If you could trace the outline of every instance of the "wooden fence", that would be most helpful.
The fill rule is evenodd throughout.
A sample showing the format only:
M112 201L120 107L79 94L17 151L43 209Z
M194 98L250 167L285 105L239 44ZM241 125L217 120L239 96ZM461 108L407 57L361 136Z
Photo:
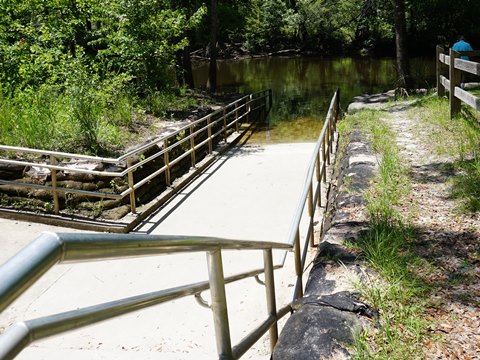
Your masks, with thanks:
M448 54L443 47L437 45L436 56L437 78L437 92L438 96L445 96L446 91L449 93L450 117L452 117L459 113L461 108L461 102L465 103L478 111L480 110L480 98L462 89L461 84L469 73L480 77L480 63L475 61L460 59L461 56L480 57L480 51L458 52L448 48Z

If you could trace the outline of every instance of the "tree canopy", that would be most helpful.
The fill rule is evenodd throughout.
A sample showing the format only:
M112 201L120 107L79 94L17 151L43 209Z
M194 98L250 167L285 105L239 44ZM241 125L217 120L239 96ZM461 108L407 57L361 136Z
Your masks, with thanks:
M127 87L140 95L170 86L176 81L192 85L191 81L181 82L182 74L188 74L189 63L185 59L185 52L207 47L215 32L214 49L221 43L241 43L252 52L263 53L293 48L308 53L323 55L356 54L395 54L395 1L365 0L244 0L237 1L164 0L5 0L0 3L0 85L3 94L13 94L18 90L48 86L64 89L74 84L97 83L104 89L115 89ZM475 24L480 14L480 1L466 0L454 7L449 0L405 0L407 42L410 54L432 54L436 43L450 43L460 34L465 35L475 48L479 46L480 30ZM212 3L216 3L215 12L216 24L209 12ZM211 31L213 23L217 31Z

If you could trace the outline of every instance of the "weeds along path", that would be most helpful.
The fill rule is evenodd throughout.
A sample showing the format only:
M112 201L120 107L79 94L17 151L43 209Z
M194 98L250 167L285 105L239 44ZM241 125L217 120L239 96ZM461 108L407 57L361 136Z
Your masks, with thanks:
M430 286L427 301L427 318L434 324L430 328L424 344L427 359L480 359L480 217L478 212L474 215L458 212L458 203L452 199L452 178L456 176L454 162L458 160L454 156L440 155L435 151L435 141L448 141L448 139L432 139L432 124L423 120L418 115L418 109L412 106L412 102L397 102L394 106L386 107L384 119L396 135L396 141L409 172L411 187L409 194L400 205L399 211L416 230L416 234L413 245L417 254L422 260L422 265L413 271Z

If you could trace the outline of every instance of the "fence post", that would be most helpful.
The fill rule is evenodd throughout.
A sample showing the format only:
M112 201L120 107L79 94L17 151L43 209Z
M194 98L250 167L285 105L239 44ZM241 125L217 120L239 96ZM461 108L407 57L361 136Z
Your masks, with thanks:
M310 184L308 194L308 206L309 220L310 238L309 243L310 241L310 246L313 247L314 245L314 228L313 224L314 216L314 207L313 190L313 186L311 182Z
M317 202L317 206L321 207L322 205L322 192L321 173L321 169L320 152L320 148L316 155L316 178L319 190Z
M238 111L238 104L239 103L235 102L235 124L236 132L239 132L239 128Z
M230 334L226 298L224 274L221 254L221 250L218 249L207 253L207 258L211 298L211 304L214 320L214 326L216 338L217 351L220 359L233 359Z
M322 165L323 177L323 181L326 182L326 150L325 141L326 143L325 135L322 140L322 150L321 148L322 154Z
M167 137L164 141L164 151L165 149L164 156L164 165L166 166L165 173L166 185L169 186L171 185L170 174L169 155L167 150L169 145L168 143L168 139Z
M461 100L455 97L455 88L461 84L461 70L455 69L455 59L459 58L459 53L451 49L450 50L450 66L449 71L450 89L449 93L450 105L450 118L452 118L460 112L461 106Z
M267 305L267 310L269 315L276 318L277 314L276 305L275 289L274 278L274 271L272 253L272 249L267 249L263 251L264 266L265 272L265 282ZM270 338L271 351L272 353L278 339L278 326L276 321L270 328L269 332Z
M224 107L223 112L223 128L224 140L226 144L227 142L227 126L226 111Z
M303 283L302 274L303 276L302 269L301 257L300 236L299 229L297 229L297 230L294 243L294 250L295 268L295 272L297 277L297 281L296 282L297 286L296 290L294 294L294 301L303 297Z
M127 175L129 188L130 188L130 203L131 211L134 215L136 212L136 204L135 195L134 184L133 171L129 170ZM127 161L127 169L129 169L133 164L132 158L128 156Z
M194 138L194 134L193 136L194 131L194 127L192 124L190 127L190 146L192 151L191 156L192 167L195 167L196 163L195 143Z
M212 136L211 121L211 116L209 115L207 119L207 129L208 137L209 141L208 142L209 154L211 154L213 150Z
M59 214L59 210L60 210L58 194L57 187L57 170L55 169L50 169L51 174L52 186L53 197L54 207L54 212L57 216ZM50 161L51 165L56 165L56 159L52 154L50 157Z
M437 92L437 96L441 97L445 96L445 89L441 81L441 77L443 74L443 68L444 64L440 61L440 55L445 53L444 52L444 48L438 45L436 47L436 68Z

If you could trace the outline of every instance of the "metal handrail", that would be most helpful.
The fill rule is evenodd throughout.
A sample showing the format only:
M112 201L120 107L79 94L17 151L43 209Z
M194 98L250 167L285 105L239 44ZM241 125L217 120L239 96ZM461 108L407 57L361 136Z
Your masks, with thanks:
M246 241L215 238L175 236L112 234L73 234L45 232L20 252L0 267L0 310L1 312L56 263L65 261L120 258L149 255L205 251L208 255L209 281L186 285L118 300L18 323L11 327L0 338L0 359L12 359L23 349L35 340L91 324L126 313L185 296L194 294L210 288L212 295L212 306L216 327L217 339L221 339L220 344L229 343L230 339L226 309L225 284L252 277L265 272L265 285L267 289L268 327L263 324L252 333L264 332L272 328L272 318L276 324L277 316L287 314L286 308L277 313L276 309L273 271L283 265L273 265L272 249L291 250L290 244L258 241ZM264 250L264 268L246 272L224 278L221 254L222 250ZM227 349L224 345L216 345L220 354L236 352L241 353L245 346L241 340L235 351L231 346ZM251 335L244 340L251 343ZM276 334L271 337L276 340Z
M304 270L308 246L308 241L310 246L314 246L314 220L316 205L321 206L321 194L322 178L324 183L327 181L326 175L327 165L330 165L331 159L333 152L334 135L336 128L336 124L340 116L340 91L338 88L331 100L331 101L323 127L319 136L309 164L304 188L300 197L288 237L286 242L294 247L295 255L295 263L297 279L293 297L293 301L303 296L302 274ZM304 210L308 205L308 228L304 238L303 246L301 249L300 228Z
M75 193L100 198L122 199L130 195L130 209L132 213L136 213L136 202L135 191L141 186L147 183L144 179L134 182L133 172L138 169L163 155L166 164L160 169L155 171L153 176L148 176L150 180L164 173L167 185L171 185L170 172L171 168L187 156L192 156L192 167L196 165L196 153L199 148L208 145L208 154L213 152L213 141L222 133L226 142L226 131L234 127L238 132L239 124L252 113L263 107L266 114L271 107L271 90L269 89L244 96L221 108L199 119L189 123L172 132L147 143L116 158L101 157L19 147L0 145L0 150L21 153L46 156L50 158L50 162L41 163L32 161L0 158L0 162L5 164L37 167L50 170L52 181L52 185L40 185L42 189L48 190L52 193L55 215L60 213L59 193ZM101 192L59 187L56 180L58 170L97 176L112 177L127 177L128 188L119 194L108 194ZM80 166L67 166L56 163L58 159L81 160L123 166L124 170L112 171L106 171L85 169ZM6 184L29 188L39 188L39 184L33 184L0 179L0 184ZM188 149L182 149L182 154L170 162L167 155L173 150L189 142ZM164 146L144 160L138 157L147 150L158 145ZM206 139L195 145L194 137L202 133L206 133ZM179 140L177 136L186 132L190 132ZM212 133L212 128L217 127L221 129ZM233 118L227 122L226 118Z
M294 293L294 300L302 296L303 292L302 278L308 245L313 245L313 217L315 213L315 204L321 205L321 182L326 180L326 167L330 162L330 155L333 151L334 134L337 120L340 114L339 105L340 94L337 90L331 102L327 117L318 140L308 169L306 181L286 243L258 241L246 241L205 237L168 236L127 234L82 234L44 233L7 262L0 267L0 313L56 263L73 260L80 261L187 252L207 252L209 280L144 294L18 323L9 328L0 338L0 359L12 359L33 341L62 332L91 324L126 313L210 289L211 295L211 307L213 314L218 354L220 359L238 359L268 330L270 334L271 350L275 346L278 336L277 321L291 310L290 303L277 311L275 297L274 270L284 266L286 257L278 264L273 265L272 250L294 250L297 280ZM225 284L255 276L265 273L265 281L268 317L235 346L231 345L230 333L226 301ZM228 277L223 275L222 250L263 250L263 269L252 270ZM300 245L300 225L307 203L309 212L309 224L302 251Z

